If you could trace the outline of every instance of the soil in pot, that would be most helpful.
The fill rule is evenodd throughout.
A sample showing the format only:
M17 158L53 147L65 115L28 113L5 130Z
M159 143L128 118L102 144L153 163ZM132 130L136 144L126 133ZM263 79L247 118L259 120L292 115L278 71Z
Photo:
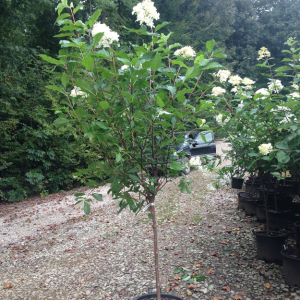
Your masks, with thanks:
M256 207L263 202L262 199L254 197L252 197L244 200L245 214L248 216L256 216Z
M235 189L242 189L243 185L244 179L233 177L231 183L231 187Z
M283 273L286 284L290 286L296 286L294 285L300 286L300 249L297 249L291 248L281 252L282 257L283 261Z
M245 199L250 199L251 197L252 196L248 193L246 192L239 192L238 194L237 192L238 198L238 209L240 209L244 210L245 208Z
M282 261L281 251L284 244L287 237L287 233L279 232L272 232L272 230L268 236L266 231L256 231L258 232L253 231L254 235L256 235L257 255L258 259L268 262Z

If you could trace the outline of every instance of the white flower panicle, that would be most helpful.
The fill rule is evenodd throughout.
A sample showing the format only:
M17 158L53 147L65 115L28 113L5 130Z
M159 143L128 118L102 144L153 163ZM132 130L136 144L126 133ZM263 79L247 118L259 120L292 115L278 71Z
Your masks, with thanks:
M105 24L101 24L100 22L96 22L93 27L92 30L92 35L93 37L100 32L104 34L96 47L99 48L104 47L108 47L115 41L117 42L119 39L119 35L118 33L113 31Z
M186 46L182 48L175 51L174 54L176 56L180 56L184 58L195 57L196 55L196 53L191 46Z
M70 95L71 97L82 96L85 98L87 97L87 94L84 92L79 89L81 88L76 87L75 85L74 87L71 91Z
M259 98L264 99L271 94L270 93L266 88L262 88L258 90L254 93L256 94L260 94L264 96L267 96L265 97L261 97Z
M245 77L242 81L243 84L247 86L250 86L254 84L256 82L254 81L249 78Z
M268 89L272 92L279 93L280 91L281 90L282 90L284 86L282 85L280 80L272 80L272 81L268 83Z
M243 101L243 99L240 104L238 104L239 109L240 108L243 108L244 106Z
M259 57L257 60L259 60L267 58L271 56L271 54L266 47L263 47L258 51Z
M297 119L295 115L293 114L286 114L283 119L283 120L280 121L279 124L284 124L290 122L297 121Z
M216 118L217 123L221 126L223 126L230 120L228 116L223 122L223 115L221 114L219 114Z
M206 119L201 119L202 122L200 126L201 127L206 123Z
M212 90L212 95L217 96L219 96L223 95L226 91L226 90L220 87L214 87Z
M148 26L152 28L154 27L153 19L158 20L160 15L157 11L155 7L153 2L149 0L144 0L144 1L140 3L133 7L132 15L133 14L137 14L137 20L135 21L139 21L141 26L144 23Z
M220 82L222 83L226 82L228 78L231 74L232 73L228 70L220 70L216 73L213 74L217 77L218 77Z
M231 89L231 92L236 93L238 92L238 89L235 85L235 87Z
M121 67L121 71L122 69L123 71L127 69L128 68L130 67L127 65L122 65Z
M267 143L269 144L262 144L259 146L258 147L259 151L262 155L266 155L272 151L273 149L271 143Z
M293 89L298 90L299 90L299 85L298 85L295 83L293 83L292 86Z
M230 76L228 82L232 84L233 85L239 85L241 83L242 79L239 75L232 75L234 76Z
M298 92L294 92L289 95L294 99L299 98L300 98L300 94Z

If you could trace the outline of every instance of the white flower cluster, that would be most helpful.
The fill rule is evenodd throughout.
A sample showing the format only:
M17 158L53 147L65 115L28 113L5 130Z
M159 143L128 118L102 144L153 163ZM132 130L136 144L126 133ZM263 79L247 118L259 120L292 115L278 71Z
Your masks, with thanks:
M230 76L228 82L232 84L233 85L239 85L241 83L242 79L239 75L232 75L234 76Z
M221 114L219 114L216 118L217 123L221 126L223 126L230 120L228 116L223 122L223 115Z
M300 94L298 92L294 92L289 95L294 99L300 98Z
M99 48L104 47L108 47L115 41L117 42L119 39L119 35L118 33L113 31L105 24L101 24L100 22L96 22L93 27L92 30L92 35L93 37L100 32L104 34L96 47Z
M85 98L87 97L87 94L84 92L80 90L81 89L75 86L71 91L70 95L71 97L82 96Z
M135 21L139 21L141 26L144 23L151 28L154 27L153 19L158 20L160 15L157 11L155 7L153 2L150 0L144 0L144 1L140 3L133 7L132 15L133 14L137 13L137 20Z
M280 80L273 80L269 83L268 84L268 89L272 92L279 93L280 91L281 90L282 90L284 86L282 85Z
M284 116L283 120L280 121L279 124L284 124L290 122L297 121L297 119L294 114L288 114Z
M123 71L127 69L128 68L130 67L127 65L122 65L121 67L121 71L122 69Z
M258 147L259 151L262 155L266 155L272 151L273 149L271 143L267 143L269 144L262 144L259 146Z
M238 104L239 109L240 108L243 108L244 106L243 101L243 99L240 104Z
M212 90L212 95L216 96L220 96L226 92L226 90L220 87L214 87Z
M271 56L271 54L266 47L263 47L258 51L259 57L257 60L259 60L267 58Z
M222 83L226 82L228 78L231 74L232 73L228 70L220 70L216 73L213 74L217 77L218 77L220 82Z
M206 119L201 119L202 122L200 126L201 127L206 123Z
M196 55L196 53L191 46L186 46L182 48L175 51L174 54L176 56L180 56L184 58L195 57Z
M262 88L258 90L254 93L256 94L260 94L264 96L267 96L265 97L261 97L259 98L264 99L271 94L270 93L266 88Z
M250 86L254 84L256 82L254 81L249 78L245 77L242 81L243 84L247 86Z

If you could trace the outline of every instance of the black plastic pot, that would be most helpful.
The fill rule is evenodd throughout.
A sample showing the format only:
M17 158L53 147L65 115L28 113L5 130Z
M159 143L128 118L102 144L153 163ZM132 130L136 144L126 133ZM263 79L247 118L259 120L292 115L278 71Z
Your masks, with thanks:
M245 200L247 199L251 199L252 196L249 193L245 192L241 192L237 193L238 195L238 207L239 209L243 209L244 211L245 207Z
M256 235L257 255L258 259L268 262L282 261L281 251L286 239L288 235L287 234L273 233L269 235L268 236L266 232L260 231L262 232L257 232L253 231L253 234Z
M297 248L300 248L300 221L295 223L296 233L296 244Z
M281 253L283 262L283 273L286 284L290 286L296 286L294 285L300 286L300 257L293 257L289 255L287 250L283 250Z
M147 294L140 296L134 300L150 299L157 299L157 294L155 293L149 293L151 294ZM171 294L163 294L162 292L161 297L162 300L168 299L181 300L182 300L182 298Z
M292 197L287 197L285 198L277 198L276 203L277 201L277 206L278 210L286 210L291 209L291 207L293 199Z
M260 188L260 183L255 182L255 183L250 182L252 181L247 181L245 182L246 192L248 192L253 194L257 194L258 195L259 191L258 193L258 189Z
M233 177L231 183L231 187L235 189L242 189L243 185L244 179L237 178Z
M272 230L278 230L282 229L287 228L289 224L290 210L284 211L280 211L268 210L269 220L269 229Z
M265 206L262 204L260 204L256 206L256 213L257 221L263 223L267 222L266 221L266 215Z
M279 186L278 187L278 191L282 197L291 197L293 193L293 187L294 189L293 185L281 185Z
M256 216L256 209L257 205L262 204L262 199L253 197L254 198L246 199L244 200L245 214L248 216Z

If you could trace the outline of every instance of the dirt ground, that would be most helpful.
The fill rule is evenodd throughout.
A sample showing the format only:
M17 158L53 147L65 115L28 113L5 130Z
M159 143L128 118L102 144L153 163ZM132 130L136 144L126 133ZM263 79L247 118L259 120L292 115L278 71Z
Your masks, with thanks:
M153 254L153 236L150 222L145 212L136 215L129 211L125 211L118 215L118 205L107 195L108 185L98 190L104 195L104 202L93 203L91 215L86 218L81 207L74 207L74 191L49 195L43 198L35 197L26 202L0 205L0 299L12 300L59 299L96 299L121 300L134 299L155 285ZM200 168L188 175L193 181L191 194L179 193L179 178L170 183L157 195L156 208L158 217L160 272L163 292L173 293L185 299L207 299L211 300L240 299L300 299L300 288L285 286L281 264L267 264L263 261L257 260L255 239L250 230L258 225L255 218L246 217L243 212L237 210L237 200L236 191L224 184L222 189L215 190L215 175ZM203 281L190 286L189 280L184 281L189 276L202 276ZM84 187L77 191L92 192ZM217 150L227 146L220 143Z

